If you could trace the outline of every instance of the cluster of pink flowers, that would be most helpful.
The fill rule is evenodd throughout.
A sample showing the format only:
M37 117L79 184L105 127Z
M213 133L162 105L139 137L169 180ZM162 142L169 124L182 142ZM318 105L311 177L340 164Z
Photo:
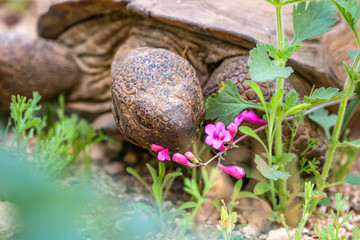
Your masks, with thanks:
M196 159L193 153L189 152L188 152L184 154L186 155L185 156L179 153L176 153L174 154L172 159L173 161L183 165L187 166L191 168L197 167L197 165L193 164L188 160L195 161ZM169 149L161 146L160 145L152 144L151 147L152 150L156 152L158 152L158 157L157 155L158 160L162 161L166 160L170 161L171 159L169 153Z
M209 136L207 136L205 141L208 145L212 145L214 149L225 151L225 143L231 143L239 128L243 120L255 123L263 124L263 125L267 123L267 121L259 118L256 115L252 110L248 111L246 110L241 113L235 118L233 123L230 123L226 131L225 126L222 122L215 123L217 125L212 124L208 124L205 128L205 133Z
M226 151L225 144L231 144L237 132L239 127L244 120L255 123L264 124L268 121L258 118L252 110L249 111L245 110L237 116L234 120L234 122L229 124L229 125L226 129L225 126L221 121L215 124L208 124L205 128L205 133L209 136L207 136L205 141L208 145L212 145L214 149L222 151ZM197 167L198 160L192 152L188 152L184 155L180 153L175 153L172 158L173 161L186 166L193 168ZM245 176L245 172L243 168L236 166L224 166L218 162L218 168L221 170L238 179L240 179ZM167 160L170 161L169 149L152 143L151 148L152 150L158 153L157 159L161 161Z

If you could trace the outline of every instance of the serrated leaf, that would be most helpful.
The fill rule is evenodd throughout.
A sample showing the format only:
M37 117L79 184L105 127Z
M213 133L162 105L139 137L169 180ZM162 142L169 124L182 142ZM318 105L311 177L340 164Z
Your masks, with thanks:
M345 64L345 60L343 63L346 70L351 81L355 82L360 81L360 73L356 70L350 65L351 66L347 66L346 62Z
M286 166L286 164L290 162L294 159L297 158L297 155L293 153L283 153L279 159L277 159L277 163L281 163L282 165Z
M269 48L269 44L257 44L255 48L250 51L251 60L249 61L249 65L251 77L253 81L265 81L272 80L278 77L288 78L294 70L290 67L281 67L276 64L276 62L271 60L266 49Z
M356 25L360 17L360 6L356 0L334 0L332 1L348 24L349 24L350 28L356 31Z
M228 80L224 89L217 94L213 95L206 100L206 111L205 120L216 120L216 122L223 122L226 126L230 124L239 114L241 112L247 108L256 107L256 104L246 101L241 97L235 84L230 80Z
M258 182L255 187L254 190L254 194L256 195L260 195L265 193L270 190L270 186L267 182L263 181L264 182Z
M350 173L346 176L345 181L346 182L353 185L360 185L360 176L358 174L352 173Z
M353 148L360 149L360 139L356 139L358 140L350 141L345 141L341 143L336 144L336 146L341 147L351 147Z
M339 92L339 89L330 87L325 89L326 88L323 87L316 89L310 97L306 96L304 96L304 99L305 103L318 104L335 100L341 99L341 96L345 93L343 92Z
M295 52L302 47L298 45L286 45L284 49L282 50L275 48L276 47L270 44L266 44L265 46L268 53L270 57L272 57L275 61L276 62L286 62L292 55Z
M269 179L276 180L280 179L278 178L285 180L291 175L287 172L278 171L278 166L269 166L259 155L255 155L255 157L254 161L257 165L257 168L263 176Z
M288 93L285 97L285 105L290 108L291 108L295 107L298 103L298 101L297 94L295 90L292 90L292 91Z
M329 115L328 110L324 109L326 108L322 108L310 114L308 117L313 121L320 125L324 130L328 140L329 138L330 140L330 128L336 125L337 117L337 116L338 115L334 114Z
M306 2L302 2L293 7L293 15L294 37L291 45L296 44L304 40L327 32L331 30L331 26L338 20L332 17L337 13L330 1L310 1L306 8Z

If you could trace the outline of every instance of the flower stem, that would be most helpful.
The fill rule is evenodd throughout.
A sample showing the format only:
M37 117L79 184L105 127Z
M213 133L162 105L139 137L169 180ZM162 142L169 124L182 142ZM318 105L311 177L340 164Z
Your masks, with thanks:
M318 191L322 191L325 188L326 184L326 180L329 174L329 172L335 153L336 147L335 143L339 140L340 135L344 117L347 105L348 98L345 98L341 100L341 101L338 112L338 116L336 124L334 128L333 137L332 137L328 153L326 158L324 167L322 172L320 181L317 187ZM360 59L360 52L358 52L357 56L352 66L356 69L358 67ZM346 90L346 89L351 86L347 86L350 84L349 78L348 76L346 81L344 89ZM311 210L313 210L316 206L319 200L315 200L311 206ZM357 41L360 47L360 42L358 37L356 37Z
M276 10L277 31L278 41L278 47L280 51L283 51L285 46L284 37L283 21L282 14L282 5L277 5L279 6L275 6ZM277 159L281 158L282 152L282 123L276 113L275 115L275 120L276 124L275 131L275 154ZM287 207L286 200L287 184L286 180L281 179L279 183L279 192L280 206ZM276 92L283 89L284 81L283 77L278 77L276 84ZM285 166L280 163L279 166L279 170L284 172ZM284 67L286 62L282 61L279 64L280 67ZM279 113L279 109L276 109L276 112ZM283 213L286 209L282 209ZM280 104L279 107L280 109Z

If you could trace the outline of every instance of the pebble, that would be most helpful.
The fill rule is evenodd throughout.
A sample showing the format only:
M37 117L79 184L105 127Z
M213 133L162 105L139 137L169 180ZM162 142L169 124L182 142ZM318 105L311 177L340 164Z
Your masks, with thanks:
M9 239L16 231L19 227L19 225L16 221L17 216L15 205L11 203L7 202L0 202L0 239Z
M346 230L351 231L352 231L355 226L351 224L348 222L347 222L342 225Z
M281 228L279 229L278 229L270 231L266 240L289 240L288 235L285 228ZM292 236L294 235L294 231L291 231L290 234L290 236Z
M130 152L128 152L128 154L127 152L123 158L124 163L126 163L128 165L134 165L137 161L137 157L134 153Z
M111 175L115 175L120 174L125 172L125 168L124 164L117 162L112 162L114 163L107 164L104 168L105 172Z

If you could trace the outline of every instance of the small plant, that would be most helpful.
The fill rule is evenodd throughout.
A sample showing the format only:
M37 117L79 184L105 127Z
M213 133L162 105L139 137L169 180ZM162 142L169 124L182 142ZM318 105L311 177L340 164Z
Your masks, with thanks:
M225 202L222 200L223 205L221 208L221 217L219 221L220 225L220 229L222 232L225 240L232 239L232 237L233 231L235 227L235 223L237 222L237 213L227 209Z
M353 213L353 211L346 211L344 215L341 220L340 217L341 210L347 203L348 205L348 198L346 197L342 198L342 194L341 193L337 193L336 192L335 197L336 215L332 209L331 208L331 213L333 220L333 222L328 224L327 228L323 227L321 231L315 223L315 228L318 235L321 240L340 240L345 239L345 236L339 236L339 230L343 224L347 222L350 218ZM359 239L359 231L360 230L355 227L353 230L353 235L354 239Z
M312 202L316 196L315 195L313 192L314 184L313 184L310 182L306 182L305 185L305 189L304 202L302 215L298 228L295 232L294 240L300 240L301 238L303 229L306 223L312 214L312 212L310 208ZM290 235L289 238L290 240Z
M28 147L28 142L36 133L37 137L37 144L35 150L32 154L33 160L36 162L39 169L43 169L46 174L52 177L61 173L68 166L78 158L80 154L83 154L85 169L89 169L90 160L89 156L90 146L105 139L105 135L101 133L96 133L88 122L74 114L69 117L65 116L65 105L63 96L59 96L59 108L56 110L58 119L52 124L47 124L47 115L42 118L37 116L41 108L39 104L41 96L35 91L32 99L27 100L26 97L18 96L12 96L12 101L10 107L10 118L2 140L4 144L10 130L15 133L15 137L10 146L11 150L16 144L17 154L19 158L25 160L29 158Z

